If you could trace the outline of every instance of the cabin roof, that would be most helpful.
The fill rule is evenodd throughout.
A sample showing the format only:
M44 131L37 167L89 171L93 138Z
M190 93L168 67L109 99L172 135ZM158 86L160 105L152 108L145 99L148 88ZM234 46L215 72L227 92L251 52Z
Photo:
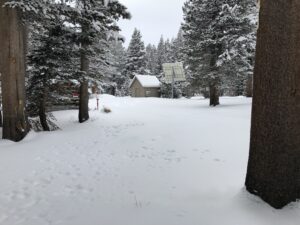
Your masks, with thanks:
M153 75L135 75L135 76L132 81L131 80L130 87L131 87L135 80L138 80L139 82L142 86L142 87L149 88L158 88L162 85L161 84L157 77Z

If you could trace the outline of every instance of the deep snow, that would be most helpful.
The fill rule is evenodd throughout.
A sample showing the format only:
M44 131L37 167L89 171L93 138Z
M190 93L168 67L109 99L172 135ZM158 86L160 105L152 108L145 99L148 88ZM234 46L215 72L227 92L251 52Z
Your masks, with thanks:
M242 98L221 98L222 106L210 108L207 101L198 99L186 100L116 98L109 96L101 96L100 104L113 109L109 115L92 109L90 121L84 124L77 124L77 111L64 111L55 113L61 130L50 133L31 133L21 144L0 140L0 225L159 225L298 225L300 220L300 203L294 203L282 210L274 210L259 199L247 193L243 187L247 163L249 139L251 99ZM91 100L91 108L95 109L95 100Z

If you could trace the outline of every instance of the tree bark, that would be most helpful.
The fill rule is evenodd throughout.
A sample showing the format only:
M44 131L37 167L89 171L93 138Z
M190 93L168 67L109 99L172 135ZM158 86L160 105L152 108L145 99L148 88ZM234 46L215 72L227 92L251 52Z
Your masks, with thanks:
M0 127L2 128L3 127L2 112L2 96L0 93ZM0 74L0 90L1 88L1 72Z
M45 88L42 98L40 99L39 114L40 122L42 127L44 131L50 131L50 128L47 121L46 106L47 99L48 93L48 92L47 88Z
M218 88L216 84L210 84L209 88L210 94L210 106L214 106L214 107L220 104L219 101L219 93Z
M0 108L0 127L4 126L3 125L2 118L2 110ZM0 104L1 105L1 102ZM2 106L0 106L0 107L1 107Z
M89 101L88 86L88 82L85 77L83 77L80 87L79 99L79 122L82 123L88 120L89 118L89 110L88 105ZM88 74L89 70L89 59L87 54L86 51L88 47L88 44L83 40L81 44L82 45L81 58L81 71L83 74L83 76L89 75ZM84 25L82 25L82 32L85 33L86 31L86 29Z
M40 104L41 104L39 110L39 114L40 122L44 131L50 131L50 129L47 121L47 117L45 109L44 101L42 100Z
M246 187L248 191L259 196L265 201L275 208L281 208L300 197L300 82L300 65L299 61L300 55L300 0L265 0L260 2L260 21L258 34L255 71L254 74L254 92L252 117L250 152L246 180Z
M246 82L246 88L245 93L246 97L251 98L249 97L253 97L253 77L251 76L249 76Z
M6 0L0 0L0 42L1 46L0 57L0 71L2 78L2 92L3 114L3 138L15 141L20 141L25 137L29 130L29 126L26 115L25 104L25 62L24 27L21 22L21 17L20 12L16 8L12 9L7 7L3 8L2 6Z
M79 108L79 122L82 123L88 120L89 119L88 104L89 99L88 88L88 81L82 81L80 87L80 91Z

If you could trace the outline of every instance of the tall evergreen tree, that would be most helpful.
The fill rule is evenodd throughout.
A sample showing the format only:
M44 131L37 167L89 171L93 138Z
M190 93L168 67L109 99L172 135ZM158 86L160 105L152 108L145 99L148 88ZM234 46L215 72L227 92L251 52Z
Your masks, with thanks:
M185 62L184 49L184 41L182 29L180 28L176 38L173 41L172 46L172 50L174 57L175 61L180 62Z
M246 52L241 53L240 47L248 41L243 42L248 34L253 32L250 20L248 16L250 12L246 9L252 9L254 3L249 0L245 1L231 0L225 1L221 0L205 1L197 0L188 0L184 6L184 22L182 26L185 42L185 51L187 58L186 62L193 76L194 81L205 88L209 86L210 92L210 105L215 106L219 104L219 89L221 84L227 75L231 75L233 67L235 71L233 73L237 73L242 70L247 71L249 62L244 61L247 56ZM223 66L225 64L235 64L235 66L231 66L231 73L227 73ZM240 65L242 61L246 65Z
M151 44L148 44L146 48L146 65L147 73L154 75L158 74L157 73L157 69L156 71L157 65L157 53L156 46Z
M156 67L157 72L159 75L163 73L163 69L162 65L167 62L166 57L166 53L165 42L163 36L161 36L160 40L157 47L157 53L156 51L157 57L157 69Z
M125 73L126 71L126 51L123 45L123 42L118 38L114 38L109 41L109 48L105 56L108 64L97 68L99 69L100 67L103 74L101 81L104 91L105 91L111 94L122 96L128 94L128 87L129 80Z
M164 44L165 52L164 59L165 57L165 63L173 63L175 62L175 58L174 53L172 50L173 40L171 41L168 39L167 39Z
M250 152L246 181L246 186L248 191L259 196L273 207L277 208L281 208L293 201L300 198L300 108L300 73L299 75L300 64L297 59L300 57L299 53L300 43L300 31L299 27L300 21L299 13L300 7L300 2L297 0L285 1L287 0L265 0L260 2L260 16L256 54L256 59L254 77L254 92L252 116Z
M221 27L226 35L223 36L221 41L223 52L219 57L217 64L220 73L225 75L222 80L222 84L227 84L231 90L233 90L235 95L243 95L246 91L246 85L253 73L255 45L256 41L257 15L257 8L255 2L251 1L243 1L238 4L235 0L231 0L230 5L228 4L223 5L219 20L217 26Z
M15 141L20 141L25 137L29 130L29 126L26 113L25 104L26 100L25 95L25 76L26 32L25 28L22 22L22 12L19 7L12 8L8 6L4 7L2 6L7 2L4 0L0 0L0 40L1 46L0 57L0 70L2 82L3 124L3 138Z
M138 74L144 74L146 69L146 53L144 43L142 40L142 36L140 31L137 29L135 29L132 36L127 52L127 62L126 66L128 77L133 78L135 73Z
M59 12L59 5L53 3L53 12L56 5L56 13L49 17L45 16L32 31L32 37L34 44L31 51L30 51L28 64L30 65L27 92L29 102L28 109L30 116L39 116L41 125L44 131L50 131L51 128L48 123L49 120L46 113L46 108L47 104L50 100L49 91L53 79L64 80L72 79L68 70L72 69L71 62L74 50L73 36L71 28L64 25L64 22Z
M79 123L86 122L89 118L88 105L89 100L88 87L88 79L91 75L90 66L91 57L95 56L95 43L99 42L99 40L105 40L109 31L119 31L119 27L114 23L120 18L129 19L130 15L126 7L115 0L76 0L76 7L69 7L68 17L70 15L70 23L74 23L75 27L78 23L80 27L80 31L78 34L78 42L80 45L80 70L81 78L79 112Z

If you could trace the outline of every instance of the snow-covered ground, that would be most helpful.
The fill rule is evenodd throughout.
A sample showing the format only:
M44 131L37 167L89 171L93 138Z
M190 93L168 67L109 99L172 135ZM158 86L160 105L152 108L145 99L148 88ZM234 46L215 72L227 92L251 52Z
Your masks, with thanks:
M112 109L112 113L108 114L95 110L91 111L91 120L84 124L77 124L77 111L64 111L55 113L61 130L50 133L31 133L22 143L16 143L0 140L0 225L178 225L298 225L300 220L300 203L294 203L282 210L274 210L257 198L250 195L243 189L248 154L251 100L244 98L221 98L222 105L215 108L209 108L207 100L196 99L186 100L116 98L109 96L101 96L100 103ZM91 100L91 107L94 108L95 100Z

